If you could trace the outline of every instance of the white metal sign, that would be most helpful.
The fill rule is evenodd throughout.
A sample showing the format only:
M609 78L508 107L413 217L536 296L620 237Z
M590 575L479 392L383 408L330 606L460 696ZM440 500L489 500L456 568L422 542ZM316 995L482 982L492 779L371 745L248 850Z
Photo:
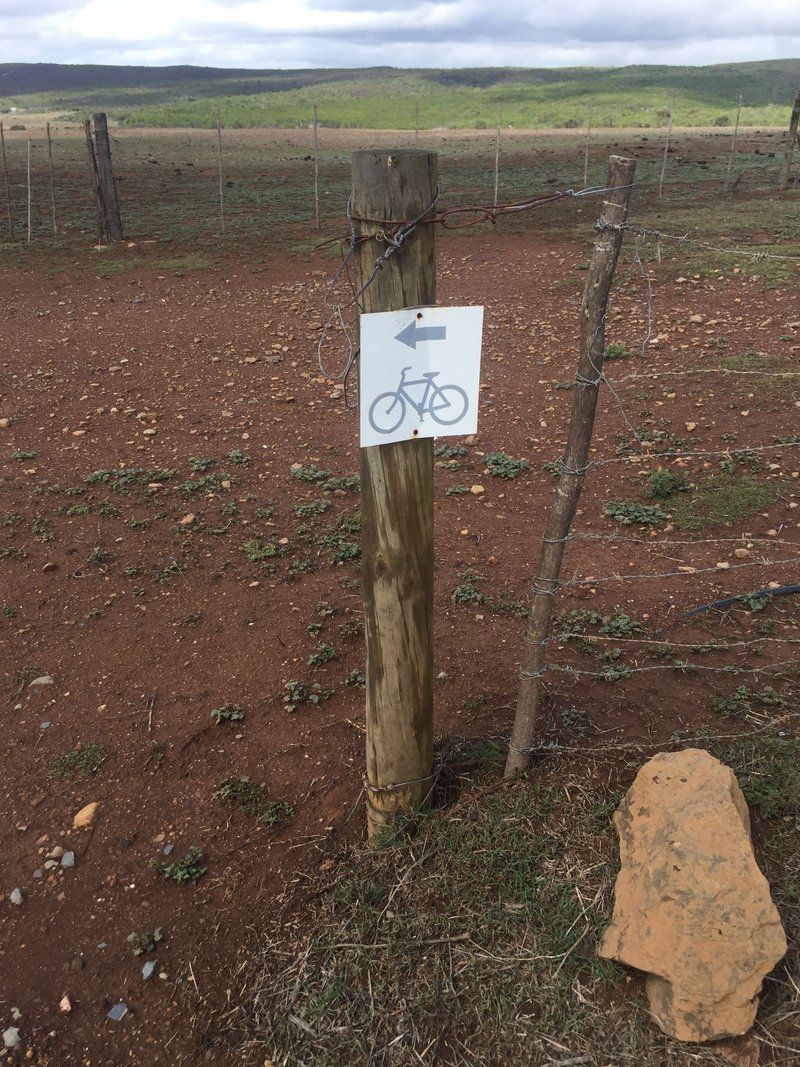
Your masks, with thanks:
M475 433L477 428L483 307L425 307L361 315L360 323L360 445L364 447L423 437L465 435Z

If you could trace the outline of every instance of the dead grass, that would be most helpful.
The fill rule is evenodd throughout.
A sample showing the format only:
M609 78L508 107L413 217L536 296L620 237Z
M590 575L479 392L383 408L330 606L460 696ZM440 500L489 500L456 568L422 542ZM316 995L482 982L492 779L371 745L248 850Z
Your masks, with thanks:
M399 827L377 848L360 850L285 919L259 937L237 1008L225 1014L242 1061L283 1065L450 1065L454 1066L580 1064L589 1067L671 1067L725 1062L709 1047L680 1045L663 1035L650 1021L638 978L596 957L596 946L612 910L617 847L610 816L647 753L611 751L552 757L531 779L506 787L492 770L451 805L428 816L415 827ZM797 1064L800 1053L794 1034L800 998L797 979L800 869L800 780L792 769L800 758L800 742L758 732L733 741L708 736L708 746L738 769L753 807L760 860L770 878L791 946L789 957L766 983L757 1032L763 1043L761 1064ZM772 803L777 792L781 796L780 817L769 823L759 815L762 798Z

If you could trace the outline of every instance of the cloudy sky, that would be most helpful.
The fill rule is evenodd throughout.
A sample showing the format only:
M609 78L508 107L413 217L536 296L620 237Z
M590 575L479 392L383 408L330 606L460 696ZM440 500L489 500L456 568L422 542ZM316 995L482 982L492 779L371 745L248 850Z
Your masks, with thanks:
M580 65L623 65L633 63L706 63L800 56L800 4L795 0L649 0L574 0L565 6L552 0L275 0L0 0L0 62L78 62L163 65L174 63L248 67L296 67L385 65L446 67L500 65L539 66Z

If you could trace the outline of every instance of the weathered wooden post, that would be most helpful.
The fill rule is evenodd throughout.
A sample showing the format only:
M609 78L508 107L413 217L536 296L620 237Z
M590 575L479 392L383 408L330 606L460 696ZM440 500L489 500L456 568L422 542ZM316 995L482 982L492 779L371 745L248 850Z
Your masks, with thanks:
M14 235L10 186L7 163L3 123L0 122L0 151L2 158L4 181L7 207L9 236L13 241Z
M780 177L780 188L784 189L789 186L795 146L798 141L798 126L800 122L800 90L798 90L792 111L785 150L784 159Z
M55 187L53 159L52 141L50 123L47 121L46 128L48 154L49 176L51 206L53 234L56 238L58 234L57 227L57 220L55 194Z
M27 243L30 244L32 236L32 195L31 172L31 140L29 136L27 139Z
M494 178L494 206L496 207L498 203L499 191L500 155L500 145L502 114L502 104L498 108L495 147Z
M605 352L605 325L610 288L621 246L635 168L634 160L612 155L609 163L608 188L600 216L599 229L586 278L580 313L580 349L570 426L555 497L547 518L525 635L516 712L505 770L505 777L512 777L528 768L535 736L547 636L560 574L565 544L578 503L587 466Z
M729 182L737 141L741 115L743 104L743 97L740 93L735 123L726 174L726 186Z
M673 120L675 97L673 93L670 104L669 117L664 149L658 189L658 198L661 199L663 194L663 187L666 174L667 164L673 126Z
M319 156L317 107L315 103L313 106L313 137L314 159L314 191L315 213L315 220L316 228L319 229L320 225L319 175Z
M107 240L105 224L105 214L95 149L90 120L86 119L84 123L84 128L92 180L92 187L97 215L97 241L102 242Z
M222 135L219 114L216 118L217 144L218 168L218 180L219 202L221 231L223 237L226 233L224 195L223 159L222 150Z
M588 116L586 136L584 152L583 186L584 190L588 185L588 171L590 154L592 123L592 106L590 105L588 111Z
M420 439L361 449L362 534L366 656L366 789L369 834L374 835L394 813L412 811L422 805L432 789L433 683L433 439ZM435 200L437 188L437 155L423 150L359 151L352 156L352 212L357 238L355 257L359 288L370 277L376 260L387 247L376 235L423 213ZM435 300L434 225L422 222L379 272L360 298L362 312L377 312L434 304Z
M94 113L94 132L96 163L100 189L102 194L101 204L103 212L104 228L108 240L112 243L124 239L120 209L112 163L111 150L106 113Z

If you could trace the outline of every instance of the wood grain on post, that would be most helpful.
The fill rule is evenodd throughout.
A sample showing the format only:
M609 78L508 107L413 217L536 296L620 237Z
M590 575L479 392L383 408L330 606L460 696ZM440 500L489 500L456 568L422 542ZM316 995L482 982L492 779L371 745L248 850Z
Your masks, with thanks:
M798 90L792 111L780 179L780 189L789 187L795 146L798 140L798 126L800 122L800 90Z
M605 350L605 323L610 289L621 246L635 168L635 161L613 155L609 162L608 190L603 201L598 233L588 269L580 311L580 348L571 418L560 477L546 523L525 637L515 718L505 771L507 778L527 769L535 739L542 670L555 593L558 587L565 544L579 500L590 448Z
M14 234L10 186L7 163L3 123L0 121L0 153L2 157L2 161L4 180L7 208L9 236L13 240Z
M432 783L433 697L433 439L422 439L363 448L360 454L366 659L366 785L369 834L375 834L395 812L415 811L430 794ZM435 199L437 187L437 155L426 151L357 151L352 158L352 211L358 235L355 257L359 287L371 275L376 258L386 251L386 244L374 237L380 230L419 216ZM362 312L380 312L435 303L434 225L422 223L407 239L401 250L390 258L360 299Z
M97 242L108 242L108 235L106 231L105 212L94 144L91 128L91 121L87 118L84 122L84 128L92 180L92 186L97 215Z
M94 113L94 130L97 168L102 195L102 201L105 217L105 228L111 242L121 241L124 237L118 198L112 163L111 150L106 113Z

